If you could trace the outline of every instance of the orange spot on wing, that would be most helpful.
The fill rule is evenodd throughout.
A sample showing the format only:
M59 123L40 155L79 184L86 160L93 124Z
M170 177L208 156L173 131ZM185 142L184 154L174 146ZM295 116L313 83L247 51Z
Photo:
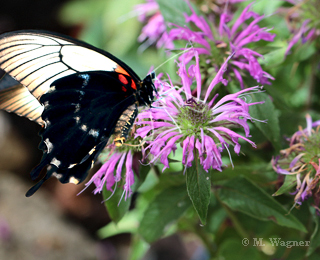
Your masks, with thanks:
M123 74L119 74L118 76L120 81L124 84L127 85L128 84L128 80L127 79Z
M125 92L128 90L123 86L122 87L122 91Z
M115 70L115 72L117 72L131 77L126 70L124 70L121 66L117 66ZM133 79L131 79L131 88L135 90L137 90L137 87ZM122 81L122 77L121 79L119 75L119 79L122 83L126 84L129 82L124 83L124 81ZM127 80L126 78L125 80Z
M122 68L121 66L117 66L115 70L116 72L130 76L127 71Z
M131 86L134 90L138 90L137 89L136 85L133 79L131 81Z

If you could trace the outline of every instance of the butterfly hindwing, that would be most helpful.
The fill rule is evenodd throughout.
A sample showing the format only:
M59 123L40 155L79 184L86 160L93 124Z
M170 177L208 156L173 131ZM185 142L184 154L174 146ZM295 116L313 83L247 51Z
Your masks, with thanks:
M39 147L45 152L39 165L32 171L31 175L32 179L36 179L43 168L50 164L45 180L53 174L63 183L73 181L81 182L87 176L87 172L96 156L103 149L112 133L119 118L125 109L134 103L135 99L129 86L126 88L120 80L118 74L113 72L86 72L71 75L58 80L52 83L50 90L40 98L40 102L44 105L44 111L42 117L46 126L40 132L42 139ZM124 77L130 79L125 74Z

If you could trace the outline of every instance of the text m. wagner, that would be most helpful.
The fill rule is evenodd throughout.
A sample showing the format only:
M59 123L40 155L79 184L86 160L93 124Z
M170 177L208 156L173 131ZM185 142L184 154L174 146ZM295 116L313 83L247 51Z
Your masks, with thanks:
M281 241L281 238L269 238L270 241L272 246L283 246L289 248L293 247L294 246L309 246L310 242L311 241ZM265 244L263 242L263 238L253 238L254 242L254 246L265 246Z

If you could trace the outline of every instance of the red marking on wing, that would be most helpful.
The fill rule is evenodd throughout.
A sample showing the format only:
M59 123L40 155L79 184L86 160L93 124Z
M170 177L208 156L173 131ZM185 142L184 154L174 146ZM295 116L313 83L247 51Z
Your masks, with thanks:
M131 81L131 86L134 90L138 90L137 89L136 85L133 79Z
M125 92L128 90L123 86L122 87L122 91Z
M122 68L123 67L118 66L117 66L115 70L116 72L132 77L128 74L129 73ZM133 79L131 79L131 88L135 90L137 90L137 87ZM119 79L122 83L127 84L123 82L122 79L121 80L119 75Z
M128 83L128 81L126 77L122 74L118 74L119 79L123 84L127 85Z

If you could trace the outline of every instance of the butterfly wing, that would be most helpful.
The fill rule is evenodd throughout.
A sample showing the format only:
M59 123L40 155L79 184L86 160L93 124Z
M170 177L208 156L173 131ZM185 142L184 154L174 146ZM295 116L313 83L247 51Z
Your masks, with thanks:
M87 72L73 74L55 81L47 93L40 98L40 102L44 105L44 110L42 114L42 118L45 122L45 126L41 131L42 141L39 147L43 150L44 154L40 164L32 171L31 175L32 179L36 179L40 174L43 168L49 165L46 175L39 183L29 190L26 196L31 196L41 185L42 183L52 175L56 177L63 183L69 182L78 183L85 179L93 161L105 146L110 136L113 132L119 118L124 111L130 106L135 103L135 98L128 85L124 92L123 83L119 80L117 72ZM124 76L128 81L130 76Z
M1 107L10 112L14 112L45 125L40 133L42 140L39 147L45 152L40 163L31 173L32 178L36 179L47 165L47 173L41 181L28 191L27 196L31 195L40 187L42 183L52 175L56 176L62 183L69 182L81 182L87 175L88 170L100 152L106 144L116 125L117 121L124 110L135 103L137 98L134 94L141 80L128 66L112 55L83 42L56 34L40 31L19 31L0 35L0 68L21 84L9 88L2 93L0 97L6 104Z
M75 73L93 71L115 71L126 75L130 75L132 88L136 88L135 82L140 81L139 77L125 64L109 53L101 50L83 42L68 37L42 31L17 31L0 35L0 68L27 88L34 97L38 98L48 91L52 82L58 79Z
M6 111L15 113L21 116L27 117L27 118L40 124L40 125L44 125L44 121L40 118L43 111L43 107L37 99L32 95L30 93L27 88L26 88L7 74L6 73L0 81L0 109L6 110Z

